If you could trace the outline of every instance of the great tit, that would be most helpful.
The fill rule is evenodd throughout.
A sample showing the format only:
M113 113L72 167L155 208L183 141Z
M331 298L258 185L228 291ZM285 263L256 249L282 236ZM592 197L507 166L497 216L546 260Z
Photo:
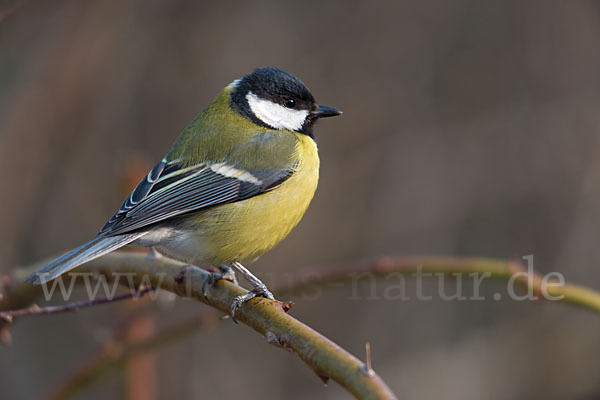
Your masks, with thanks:
M304 214L316 190L319 173L319 156L313 133L314 124L320 118L340 115L342 111L318 104L305 85L295 76L276 68L258 68L251 73L233 81L203 110L193 119L176 140L169 152L142 180L92 240L52 261L31 276L28 281L35 284L44 283L85 263L128 244L152 247L164 255L197 266L214 266L220 268L223 275L231 276L231 267L246 277L253 286L252 291L236 299L232 307L232 315L238 305L257 295L274 298L267 288L240 263L254 260L268 251L288 235Z

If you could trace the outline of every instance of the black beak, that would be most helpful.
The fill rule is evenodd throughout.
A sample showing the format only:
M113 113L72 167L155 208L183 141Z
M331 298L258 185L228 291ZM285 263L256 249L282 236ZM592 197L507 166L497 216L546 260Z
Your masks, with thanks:
M334 108L322 105L318 105L318 106L317 110L311 112L311 116L314 118L322 118L336 116L343 114L341 113L343 112Z

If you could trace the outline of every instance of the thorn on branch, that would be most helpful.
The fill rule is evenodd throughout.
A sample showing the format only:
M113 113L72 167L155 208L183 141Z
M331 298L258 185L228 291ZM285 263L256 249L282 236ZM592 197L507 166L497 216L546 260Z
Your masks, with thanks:
M293 349L291 347L291 338L289 334L285 333L279 337L271 331L267 331L266 336L268 343L289 351L293 353Z
M279 346L279 341L277 337L273 332L269 331L267 331L266 336L267 342L274 345Z
M285 301L281 302L281 301L279 302L282 309L285 313L288 313L289 311L295 304L293 301Z
M317 373L317 375L321 380L326 387L328 383L330 378L328 376L322 375L321 375Z
M371 359L371 350L370 343L366 341L365 345L366 357L366 362L361 365L360 370L360 371L366 375L370 376L374 375L374 372L372 368Z

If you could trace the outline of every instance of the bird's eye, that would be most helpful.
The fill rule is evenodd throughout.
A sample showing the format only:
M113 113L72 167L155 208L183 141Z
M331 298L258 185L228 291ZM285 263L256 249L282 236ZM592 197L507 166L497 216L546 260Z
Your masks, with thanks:
M284 102L284 106L287 108L294 108L296 105L296 101L293 99L286 99Z

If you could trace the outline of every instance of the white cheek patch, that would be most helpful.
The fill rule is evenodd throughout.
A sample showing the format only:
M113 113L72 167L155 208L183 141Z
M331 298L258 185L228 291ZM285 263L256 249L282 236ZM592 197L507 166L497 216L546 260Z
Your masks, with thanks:
M301 129L309 113L309 110L296 110L287 108L279 104L263 99L258 98L254 93L248 92L246 99L252 112L253 112L256 117L266 124L276 129L287 129L297 131Z

